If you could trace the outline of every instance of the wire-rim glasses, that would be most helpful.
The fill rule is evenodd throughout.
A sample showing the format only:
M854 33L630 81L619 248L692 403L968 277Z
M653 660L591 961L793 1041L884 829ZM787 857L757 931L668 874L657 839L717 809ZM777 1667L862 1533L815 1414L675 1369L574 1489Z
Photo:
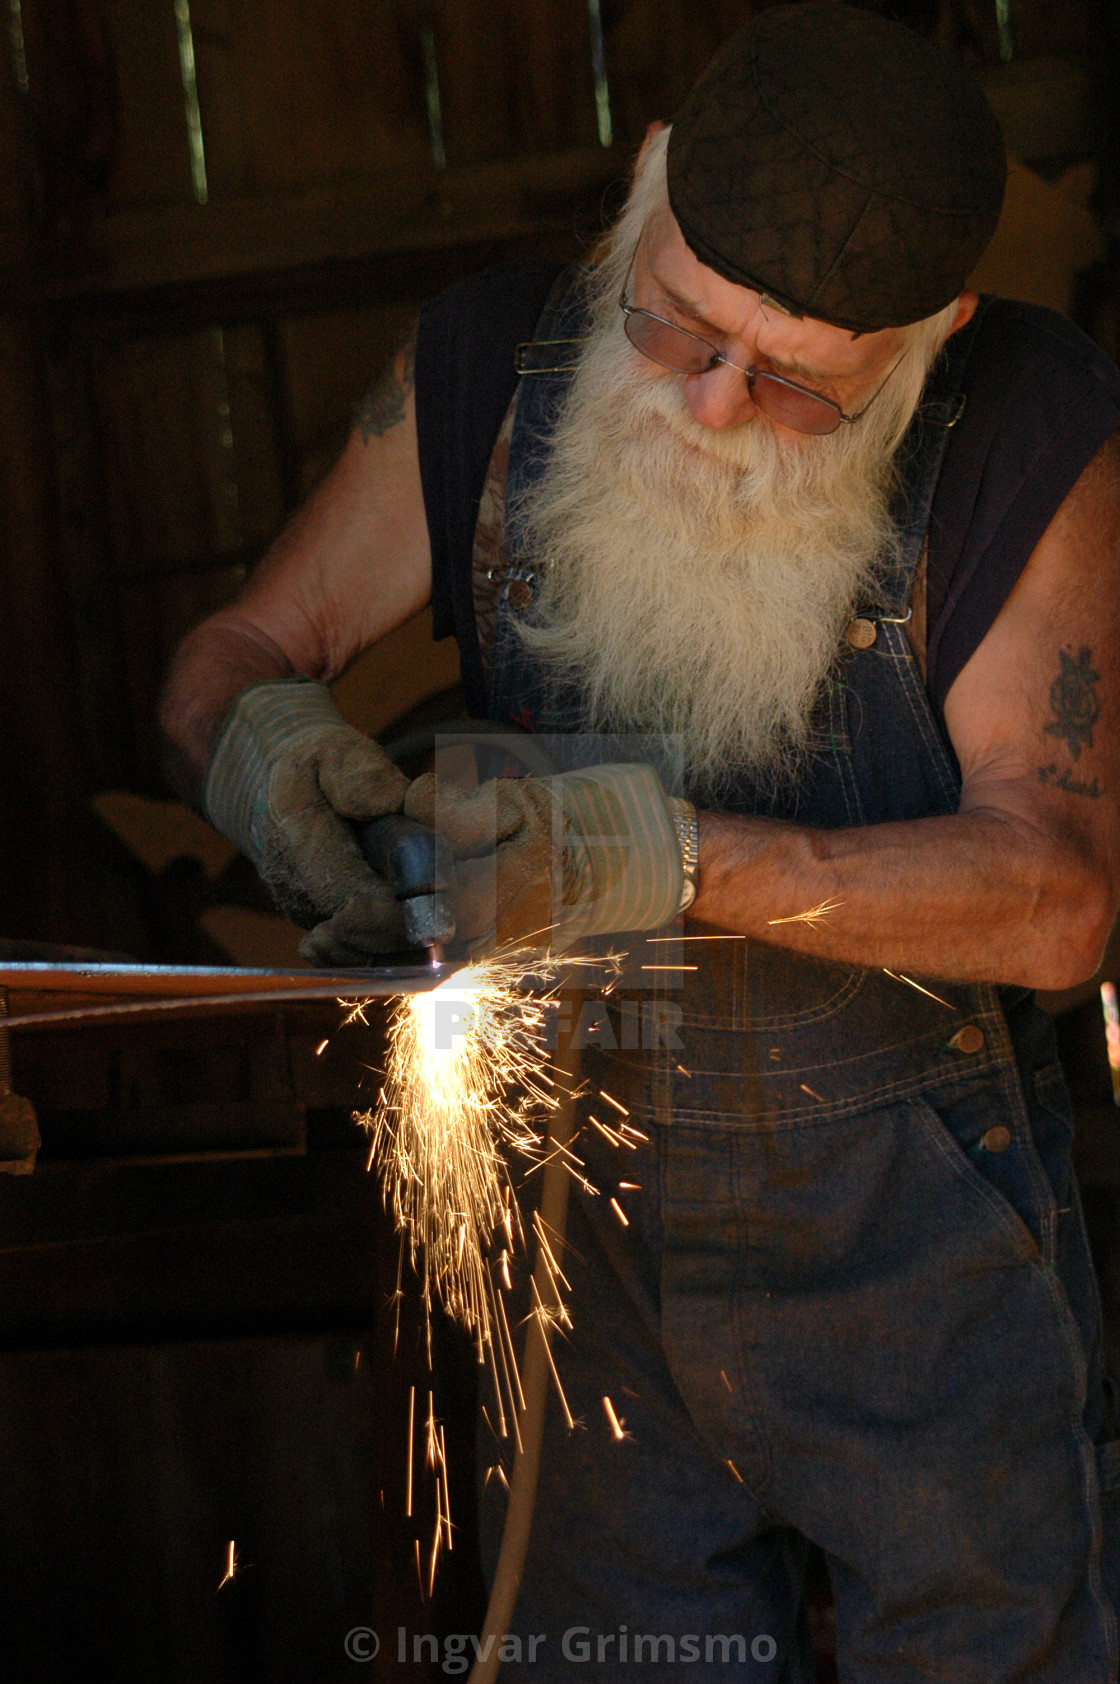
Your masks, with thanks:
M851 425L860 420L878 397L901 362L900 357L869 401L855 414L846 414L839 404L821 394L771 371L735 364L701 336L647 310L630 303L625 294L630 277L629 269L619 300L627 338L642 355L659 366L684 375L705 373L722 364L735 369L746 376L748 393L760 411L773 421L804 434L823 436L836 432L842 423Z

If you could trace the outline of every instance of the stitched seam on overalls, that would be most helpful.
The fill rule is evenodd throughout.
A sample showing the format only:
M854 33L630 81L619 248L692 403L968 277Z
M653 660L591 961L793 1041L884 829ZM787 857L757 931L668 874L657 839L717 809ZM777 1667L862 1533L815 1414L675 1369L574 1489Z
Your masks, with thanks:
M934 1072L927 1068L911 1077L898 1079L863 1090L849 1099L840 1101L824 1099L820 1102L809 1100L760 1113L756 1125L748 1113L708 1110L676 1106L673 1122L735 1133L739 1131L758 1133L830 1122L877 1110L893 1101L925 1096L929 1091ZM968 1074L984 1077L999 1071L995 1060L983 1060L970 1067ZM710 1073L697 1068L692 1077L724 1073ZM640 1115L641 1107L632 1107L633 1115ZM727 1073L727 1080L734 1080L733 1073ZM951 1067L946 1067L946 1074L952 1074Z
M723 1017L708 1013L691 1012L685 1006L681 1026L715 1029L731 1033L775 1033L799 1028L826 1021L847 1007L864 986L867 974L865 970L857 969L846 973L836 992L818 1006L801 1012L749 1018L744 1014L740 1023L729 1024ZM747 949L751 944L745 941L742 946Z

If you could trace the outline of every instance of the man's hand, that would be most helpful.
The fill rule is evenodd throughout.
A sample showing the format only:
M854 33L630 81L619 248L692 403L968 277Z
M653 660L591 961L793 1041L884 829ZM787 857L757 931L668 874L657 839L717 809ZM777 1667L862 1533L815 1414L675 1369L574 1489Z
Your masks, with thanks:
M457 857L455 905L458 935L468 939L491 937L499 946L520 941L561 952L588 935L658 927L672 920L680 904L683 878L681 859L670 803L655 772L645 765L601 766L548 778L496 779L469 793L427 775L411 785L404 804L404 812L447 837Z
M250 858L284 914L302 926L317 925L300 945L304 956L321 965L358 964L378 953L406 946L402 914L393 891L364 861L351 823L399 811L409 782L374 741L345 723L325 686L302 680L258 684L242 692L230 710L209 766L203 796L206 817Z

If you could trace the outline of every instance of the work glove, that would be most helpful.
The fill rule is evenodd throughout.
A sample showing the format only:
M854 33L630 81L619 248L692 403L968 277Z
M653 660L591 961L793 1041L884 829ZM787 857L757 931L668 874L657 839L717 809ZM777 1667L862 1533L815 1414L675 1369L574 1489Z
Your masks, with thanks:
M202 795L205 816L251 860L282 912L295 923L312 928L299 947L304 957L319 965L353 965L407 945L401 910L391 886L373 872L362 856L351 821L365 821L399 811L409 782L374 741L345 722L325 685L303 679L261 683L242 691L229 711L210 762Z
M497 943L525 943L560 952L593 935L658 927L672 921L682 902L683 870L673 808L687 806L668 799L654 770L643 764L601 766L546 778L494 779L469 792L425 774L409 787L404 812L446 837L456 856L455 916L458 937Z

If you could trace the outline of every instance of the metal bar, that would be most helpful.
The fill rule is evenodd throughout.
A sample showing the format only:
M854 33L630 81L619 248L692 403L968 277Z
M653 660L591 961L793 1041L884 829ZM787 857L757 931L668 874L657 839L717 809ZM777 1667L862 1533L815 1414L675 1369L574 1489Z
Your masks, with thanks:
M288 1002L354 1002L428 991L460 968L454 964L434 968L425 964L327 973L271 971L212 967L162 967L31 963L0 966L0 986L9 993L8 1030L79 1027L86 1024L159 1020L246 1010L262 1004L278 1009ZM88 1004L72 998L82 994L93 996ZM62 996L56 1006L49 1003L51 993ZM20 1009L20 995L29 996L25 1009Z

